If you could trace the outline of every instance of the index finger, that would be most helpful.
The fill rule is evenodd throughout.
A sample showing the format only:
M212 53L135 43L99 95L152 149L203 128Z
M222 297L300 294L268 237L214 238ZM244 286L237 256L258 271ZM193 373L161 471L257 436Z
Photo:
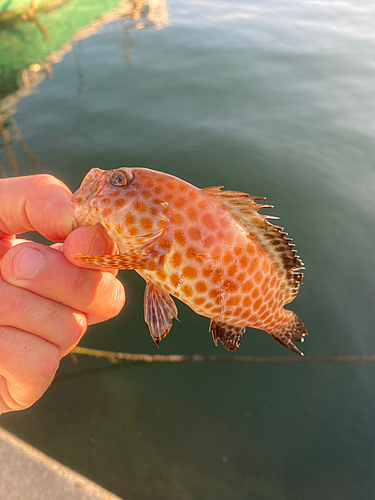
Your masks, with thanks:
M29 231L37 231L49 240L58 241L64 240L72 230L72 225L74 210L71 200L72 194L66 185L53 176L45 174L21 177L5 178L0 180L0 238L5 238L13 234L19 234Z

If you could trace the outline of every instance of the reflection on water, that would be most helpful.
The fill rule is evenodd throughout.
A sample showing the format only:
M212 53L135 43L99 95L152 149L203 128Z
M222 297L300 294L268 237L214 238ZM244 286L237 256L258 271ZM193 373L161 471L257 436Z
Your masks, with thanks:
M22 150L27 157L30 163L34 165L30 173L36 173L40 168L39 157L31 152L27 147L26 142L21 136L21 132L16 121L12 116L10 116L6 119L0 119L0 133L4 141L5 150L5 154L12 170L11 175L16 177L19 173L19 168L16 161L16 157L12 147L12 141L17 141L21 146ZM6 170L2 164L0 164L0 171L4 178L7 174Z
M41 171L55 174L75 190L90 167L113 168L123 165L142 165L173 174L201 187L216 185L265 197L295 242L306 267L305 282L292 308L305 322L310 334L304 346L306 356L367 355L375 354L375 272L373 263L375 242L374 123L375 39L372 24L375 8L372 2L267 0L251 2L168 0L168 27L158 31L148 17L156 4L125 3L72 1L59 6L56 17L66 9L70 20L81 19L80 27L57 22L60 28L54 28L52 12L36 12L37 19L47 27L52 40L46 41L43 32L31 21L0 31L0 42L19 36L37 42L28 44L2 98L7 102L5 139L1 138L0 160L8 175L13 171L5 151L13 151L21 174L36 168L15 138L23 138L29 150L39 157ZM297 365L194 364L125 366L108 369L105 361L80 358L75 366L69 356L60 363L59 380L31 410L1 417L0 423L46 452L126 498L158 500L175 499L262 500L371 499L375 490L374 364ZM81 344L91 348L152 354L156 352L143 319L142 300L145 285L134 272L119 273L126 286L127 304L118 319L91 327ZM225 354L211 343L207 321L179 303L180 320L158 351L163 354ZM265 335L249 329L241 344L240 356L280 355L280 347ZM22 65L24 56L44 50L42 57ZM115 18L112 10L129 8L129 13ZM166 4L160 11L161 26L166 24ZM139 16L134 14L136 5L146 5Z
M0 52L3 56L0 62L0 132L3 142L0 146L3 150L6 162L10 168L10 175L19 175L19 170L13 143L18 142L31 165L30 173L35 173L40 169L39 158L28 149L17 123L12 117L16 112L18 102L23 98L35 92L37 86L46 78L53 78L53 65L60 63L66 54L72 51L74 44L95 34L105 25L121 19L121 28L124 35L123 44L124 58L127 63L131 63L131 54L137 45L131 34L132 29L156 28L161 29L169 24L168 11L165 0L119 0L88 2L80 0L71 1L51 2L51 6L32 0L29 9L16 11L3 8L0 15ZM76 54L77 75L81 86L83 75L80 67L79 50ZM7 176L7 171L4 162L0 162L0 176ZM34 49L28 51L30 44Z

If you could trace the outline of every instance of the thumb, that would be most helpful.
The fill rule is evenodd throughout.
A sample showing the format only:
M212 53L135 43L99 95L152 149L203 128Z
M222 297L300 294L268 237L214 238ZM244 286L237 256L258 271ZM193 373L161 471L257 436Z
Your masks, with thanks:
M37 231L48 239L55 241L64 240L72 230L72 225L74 210L71 200L72 195L67 186L53 176L45 174L30 176L0 179L0 238L8 237L13 234L18 234L30 231Z

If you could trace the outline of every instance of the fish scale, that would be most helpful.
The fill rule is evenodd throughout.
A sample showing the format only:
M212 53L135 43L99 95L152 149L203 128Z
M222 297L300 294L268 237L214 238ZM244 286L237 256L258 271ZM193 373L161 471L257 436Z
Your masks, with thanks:
M95 168L88 173L72 200L75 205L75 227L101 223L118 246L119 256L77 256L78 260L98 265L105 268L134 269L147 281L144 307L146 320L153 338L157 344L168 334L172 326L172 317L177 317L177 309L170 295L177 297L197 313L211 319L210 329L216 346L219 339L227 350L237 350L246 326L263 330L294 352L302 354L291 340L303 341L307 331L301 320L291 311L283 308L297 295L302 279L302 263L282 228L270 224L265 216L258 213L261 208L270 207L256 202L264 199L233 191L222 191L221 187L200 189L180 179L165 173L138 167L123 168L107 171Z

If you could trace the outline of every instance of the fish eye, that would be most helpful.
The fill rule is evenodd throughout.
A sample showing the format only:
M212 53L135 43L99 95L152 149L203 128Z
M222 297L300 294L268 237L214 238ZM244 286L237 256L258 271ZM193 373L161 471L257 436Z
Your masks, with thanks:
M132 182L133 178L133 174L128 170L118 170L114 171L110 179L110 183L114 186L119 187L124 187L128 185Z

